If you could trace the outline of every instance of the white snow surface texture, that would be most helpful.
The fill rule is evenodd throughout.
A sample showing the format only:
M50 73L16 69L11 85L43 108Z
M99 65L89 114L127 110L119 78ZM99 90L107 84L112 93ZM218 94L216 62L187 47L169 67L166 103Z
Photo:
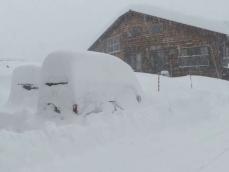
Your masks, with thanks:
M161 77L161 87L160 92L157 92L157 76L148 74L136 73L138 79L146 96L144 102L138 107L132 107L113 113L102 112L85 116L76 116L73 122L67 122L57 123L54 121L46 121L36 116L29 110L25 107L19 110L8 109L4 106L0 106L0 172L76 172L74 171L84 172L92 171L97 172L140 172L138 171L150 172L154 171L161 172L229 172L229 167L228 163L229 155L229 115L228 117L229 109L229 82L217 79L197 76L192 76L193 88L190 85L190 77L169 78L165 77ZM4 67L0 71L0 86L1 104L5 104L8 96L11 74L7 72L8 69Z

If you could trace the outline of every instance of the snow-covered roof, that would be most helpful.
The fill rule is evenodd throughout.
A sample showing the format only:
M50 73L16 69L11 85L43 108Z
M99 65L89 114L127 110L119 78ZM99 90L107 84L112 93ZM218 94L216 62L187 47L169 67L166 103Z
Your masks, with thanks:
M155 7L149 5L145 5L140 4L136 5L132 5L125 8L120 11L119 12L112 21L112 22L105 26L104 28L105 32L102 32L98 34L98 39L94 42L92 44L89 48L90 51L92 48L102 37L106 35L106 34L117 22L121 21L122 17L130 11L137 12L143 14L152 16L183 24L185 24L191 26L200 28L211 31L216 32L223 34L229 35L229 21L210 20L205 18L201 18L201 17L187 15L179 12L161 8ZM114 20L116 19L118 14L119 15L122 14L118 19Z
M212 31L221 33L229 35L229 22L219 21L206 19L204 18L193 16L191 16L174 11L168 10L163 9L155 7L142 5L136 5L128 7L128 8L134 11L157 17L173 21L188 25L189 25L205 29Z

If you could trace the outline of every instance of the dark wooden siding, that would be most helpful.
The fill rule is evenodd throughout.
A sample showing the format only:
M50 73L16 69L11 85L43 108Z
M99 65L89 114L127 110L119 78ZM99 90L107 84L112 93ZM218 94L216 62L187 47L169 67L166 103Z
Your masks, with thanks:
M222 44L225 40L226 35L211 31L163 19L131 11L120 17L106 32L103 36L99 38L89 50L101 52L109 53L106 48L108 39L115 37L119 37L120 41L120 51L112 54L122 59L132 66L137 71L149 73L157 73L163 70L169 71L171 76L180 76L189 74L216 77L222 77L223 68L222 67L222 50L221 48ZM199 47L202 46L206 46L209 50L209 66L191 67L180 67L179 55L182 48L195 47ZM141 55L141 61L142 65L141 69L136 69L136 56ZM163 53L166 60L154 59L156 53Z

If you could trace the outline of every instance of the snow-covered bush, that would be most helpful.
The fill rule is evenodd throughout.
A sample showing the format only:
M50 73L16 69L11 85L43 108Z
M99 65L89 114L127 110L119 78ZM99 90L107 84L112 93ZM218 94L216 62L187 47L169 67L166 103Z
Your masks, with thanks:
M41 79L41 88L40 90L38 107L39 113L60 115L66 116L66 114L85 114L96 113L104 111L111 111L113 112L136 106L141 102L142 92L135 75L130 66L129 66L121 60L113 56L101 53L87 52L82 53L68 52L54 52L46 57L42 66Z
M7 105L16 107L20 108L21 106L25 106L29 108L34 108L37 106L38 94L40 78L40 67L36 65L23 65L25 66L20 66L16 68L13 72L11 84L11 89L10 94Z

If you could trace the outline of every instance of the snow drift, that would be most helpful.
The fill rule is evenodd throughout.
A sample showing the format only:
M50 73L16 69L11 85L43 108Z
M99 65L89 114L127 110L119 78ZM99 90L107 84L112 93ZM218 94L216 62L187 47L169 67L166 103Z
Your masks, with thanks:
M121 60L113 56L105 54L90 52L80 53L59 51L61 52L55 52L48 55L43 64L41 75L41 87L39 97L38 109L39 113L52 114L59 116L69 114L85 114L96 113L108 110L113 112L135 106L141 101L142 92L135 75L130 66L129 66Z

